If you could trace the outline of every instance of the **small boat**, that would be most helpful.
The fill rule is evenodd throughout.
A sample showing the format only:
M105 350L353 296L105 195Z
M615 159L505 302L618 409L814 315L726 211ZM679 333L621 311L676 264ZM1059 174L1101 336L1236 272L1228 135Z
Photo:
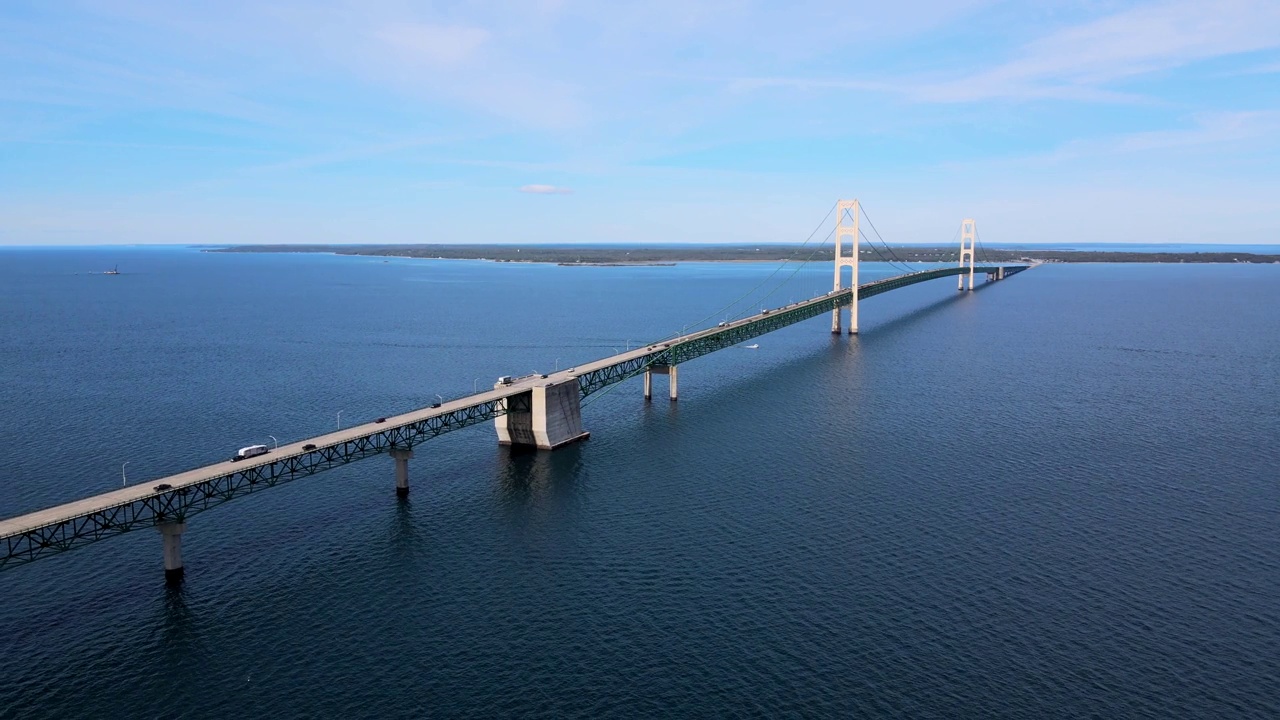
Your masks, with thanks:
M747 349L756 349L760 348L758 343L754 344L743 346Z
M120 274L118 270L118 265L109 270L102 273L105 275L118 275Z

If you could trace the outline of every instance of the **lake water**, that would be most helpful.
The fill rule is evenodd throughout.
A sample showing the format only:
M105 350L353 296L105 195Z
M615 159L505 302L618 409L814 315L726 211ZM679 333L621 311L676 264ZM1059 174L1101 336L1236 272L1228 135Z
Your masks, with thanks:
M821 317L681 366L679 403L667 403L661 377L648 406L635 379L587 400L583 418L591 440L550 454L500 450L490 425L450 434L417 447L409 502L396 502L392 460L379 456L194 515L183 540L188 579L179 591L164 587L158 534L139 531L0 574L0 718L693 717L1280 717L1280 267L1239 265L1047 265L962 295L949 278L891 292L862 303L860 336L833 338ZM500 376L567 367L734 312L721 310L775 270L754 264L595 268L301 255L214 254L175 248L0 249L0 517L120 487L122 463L131 484L221 459L242 445L299 439L345 425L468 393ZM748 297L737 310L783 304L830 288L829 265L796 272L770 298ZM863 278L892 274L867 264ZM88 274L119 264L120 276Z

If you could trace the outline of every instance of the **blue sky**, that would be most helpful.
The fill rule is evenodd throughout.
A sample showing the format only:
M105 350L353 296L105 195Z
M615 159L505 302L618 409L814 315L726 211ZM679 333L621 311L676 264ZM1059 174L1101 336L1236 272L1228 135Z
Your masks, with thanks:
M812 1L476 2L189 2L6 0L0 7L0 244L290 242L785 242L802 240L838 197L858 197L890 242L949 242L962 216L974 216L987 243L1089 242L1280 243L1280 0L986 2L982 0Z

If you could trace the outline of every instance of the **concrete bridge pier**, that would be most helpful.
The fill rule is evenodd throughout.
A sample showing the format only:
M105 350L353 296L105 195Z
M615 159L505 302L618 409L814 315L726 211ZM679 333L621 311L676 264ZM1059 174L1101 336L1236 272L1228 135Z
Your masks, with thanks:
M413 450L397 448L390 451L390 455L395 461L396 493L398 498L407 498L409 491L409 479L408 462L413 456Z
M678 373L677 366L673 365L652 365L645 373L645 401L651 400L652 394L652 383L651 378L652 374L667 375L669 382L669 396L671 401L678 401Z
M176 584L182 581L184 573L184 569L181 552L181 539L185 529L185 522L171 522L157 525L156 528L162 536L165 577L167 583Z
M507 413L494 419L500 445L517 445L532 446L544 450L553 450L576 441L587 439L590 433L582 429L581 416L580 389L576 378L531 387L528 393L508 398L509 408Z

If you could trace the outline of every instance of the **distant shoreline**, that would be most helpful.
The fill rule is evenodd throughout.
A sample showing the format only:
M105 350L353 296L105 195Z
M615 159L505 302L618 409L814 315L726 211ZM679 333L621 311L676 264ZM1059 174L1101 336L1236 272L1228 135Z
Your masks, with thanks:
M494 262L547 263L569 267L668 266L683 262L764 262L799 261L826 259L831 249L789 245L713 246L645 246L585 247L522 245L422 245L249 245L208 248L204 252L257 253L328 253L340 255L389 258L478 260ZM987 248L979 253L979 262L1010 263L1043 262L1087 263L1236 263L1263 264L1280 263L1280 254L1262 254L1222 251L1204 252L1073 250L1046 250L1031 248ZM897 246L874 249L865 245L860 249L863 262L892 261L907 263L958 262L958 249L947 247Z

